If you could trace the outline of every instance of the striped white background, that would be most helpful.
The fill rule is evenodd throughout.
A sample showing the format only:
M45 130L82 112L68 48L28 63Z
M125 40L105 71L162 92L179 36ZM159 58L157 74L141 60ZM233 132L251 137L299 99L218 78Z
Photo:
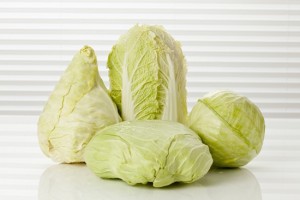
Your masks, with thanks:
M163 25L176 39L180 41L188 62L188 105L190 109L199 97L205 93L217 89L230 89L245 95L258 104L266 118L300 118L300 1L260 0L187 0L183 1L175 0L133 0L129 1L113 0L49 0L0 0L0 115L38 115L51 91L76 51L86 44L91 45L96 51L99 61L101 77L108 83L106 64L108 54L112 46L121 34L137 23L156 24Z

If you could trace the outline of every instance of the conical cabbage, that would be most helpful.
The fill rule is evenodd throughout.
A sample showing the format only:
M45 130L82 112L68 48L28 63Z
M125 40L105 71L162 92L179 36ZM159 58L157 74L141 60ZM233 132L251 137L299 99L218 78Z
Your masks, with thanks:
M85 46L75 55L72 61L62 76L49 98L39 119L38 126L38 133L40 146L43 152L57 162L73 163L74 162L83 162L83 154L85 147L95 133L97 131L107 126L121 121L116 107L114 103L111 99L105 86L99 75L96 57L94 51L91 47Z
M154 26L148 26L144 25L140 26L136 25L123 35L113 47L109 55L107 65L109 69L110 84L111 94L112 98L117 105L120 113L123 120L128 121L135 120L160 119L185 123L187 117L186 94L186 62L179 43L172 38L162 27Z
M185 126L177 122L157 120L138 120L140 121L123 122L107 127L99 131L93 138L88 145L85 152L85 160L88 167L98 176L104 178L119 178L131 185L139 183L145 184L152 181L154 187L161 187L169 185L175 182L181 182L190 183L196 181L207 173L211 166L212 162L212 158L208 148L194 132Z

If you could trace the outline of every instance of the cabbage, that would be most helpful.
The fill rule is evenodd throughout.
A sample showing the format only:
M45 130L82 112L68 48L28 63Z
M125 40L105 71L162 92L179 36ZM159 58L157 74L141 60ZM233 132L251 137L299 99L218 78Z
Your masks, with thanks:
M208 147L202 143L200 138L190 129L179 123L170 121L154 120L123 122L105 128L97 132L86 148L85 155L85 160L88 167L98 176L104 178L119 178L131 185L139 183L145 184L152 181L154 187L161 187L166 186L174 182L181 182L190 183L196 181L207 173L212 163L212 159Z
M225 167L237 167L245 165L255 157L260 151L263 143L265 128L264 118L258 107L248 99L245 97L234 93L230 91L216 91L218 92L209 93L197 102L197 103L193 108L189 116L188 126L198 134L202 138L203 142L209 146L214 162L214 166Z
M165 32L163 28L156 26L140 26L136 25L120 38L118 42L113 47L109 55L107 64L109 71L111 94L112 98L117 105L122 118L126 121L135 120L160 119L164 120L177 121L182 123L186 122L187 115L186 98L186 63L179 43L172 38L169 34Z
M102 80L99 75L96 57L93 49L85 45L74 57L71 63L66 70L50 96L39 119L38 126L38 133L40 146L42 150L47 156L51 157L54 161L70 163L75 162L83 162L83 152L85 147L96 131L115 123L120 122L120 118L116 107L109 95Z

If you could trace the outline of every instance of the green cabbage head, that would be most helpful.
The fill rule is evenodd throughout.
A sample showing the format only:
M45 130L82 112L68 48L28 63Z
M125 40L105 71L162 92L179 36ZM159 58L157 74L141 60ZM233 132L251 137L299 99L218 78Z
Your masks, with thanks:
M98 176L104 178L119 178L131 185L140 183L145 184L152 181L154 187L161 187L169 185L175 182L181 182L190 183L196 181L207 173L213 163L208 147L202 143L198 135L185 126L177 122L157 120L139 120L141 121L122 122L105 128L97 132L86 148L85 155L85 160L88 167Z
M38 121L38 134L40 146L44 153L55 161L68 163L79 162L83 162L83 152L85 147L95 133L97 131L107 126L121 121L120 117L118 114L117 107L111 99L105 86L99 75L96 57L94 51L91 47L85 46L74 56L72 61L64 73L50 96Z
M245 165L250 161L260 152L263 142L265 130L265 125L264 118L258 107L247 98L229 91L216 91L218 92L209 93L197 102L197 103L193 108L189 116L188 126L193 130L201 137L203 142L209 146L214 162L214 166L225 167L237 167Z
M120 38L113 47L109 55L107 65L109 69L110 85L111 93L112 98L117 105L120 113L124 121L137 120L158 119L174 121L185 123L187 117L186 94L186 62L179 43L172 38L162 27L156 26L136 25Z

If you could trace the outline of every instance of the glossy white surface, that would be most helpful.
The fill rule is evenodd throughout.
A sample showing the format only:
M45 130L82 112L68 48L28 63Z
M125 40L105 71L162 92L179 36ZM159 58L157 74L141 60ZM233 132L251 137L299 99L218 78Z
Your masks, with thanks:
M192 184L175 184L169 187L158 189L148 185L130 186L119 180L105 180L98 178L83 164L76 165L58 164L54 163L42 154L38 146L36 135L36 118L20 117L0 117L0 199L44 200L57 199L65 200L94 199L108 200L121 199L143 199L147 200L154 199L176 200L187 199L218 200L300 200L300 120L267 120L267 127L264 145L260 155L245 167L238 169L213 169L202 179Z

